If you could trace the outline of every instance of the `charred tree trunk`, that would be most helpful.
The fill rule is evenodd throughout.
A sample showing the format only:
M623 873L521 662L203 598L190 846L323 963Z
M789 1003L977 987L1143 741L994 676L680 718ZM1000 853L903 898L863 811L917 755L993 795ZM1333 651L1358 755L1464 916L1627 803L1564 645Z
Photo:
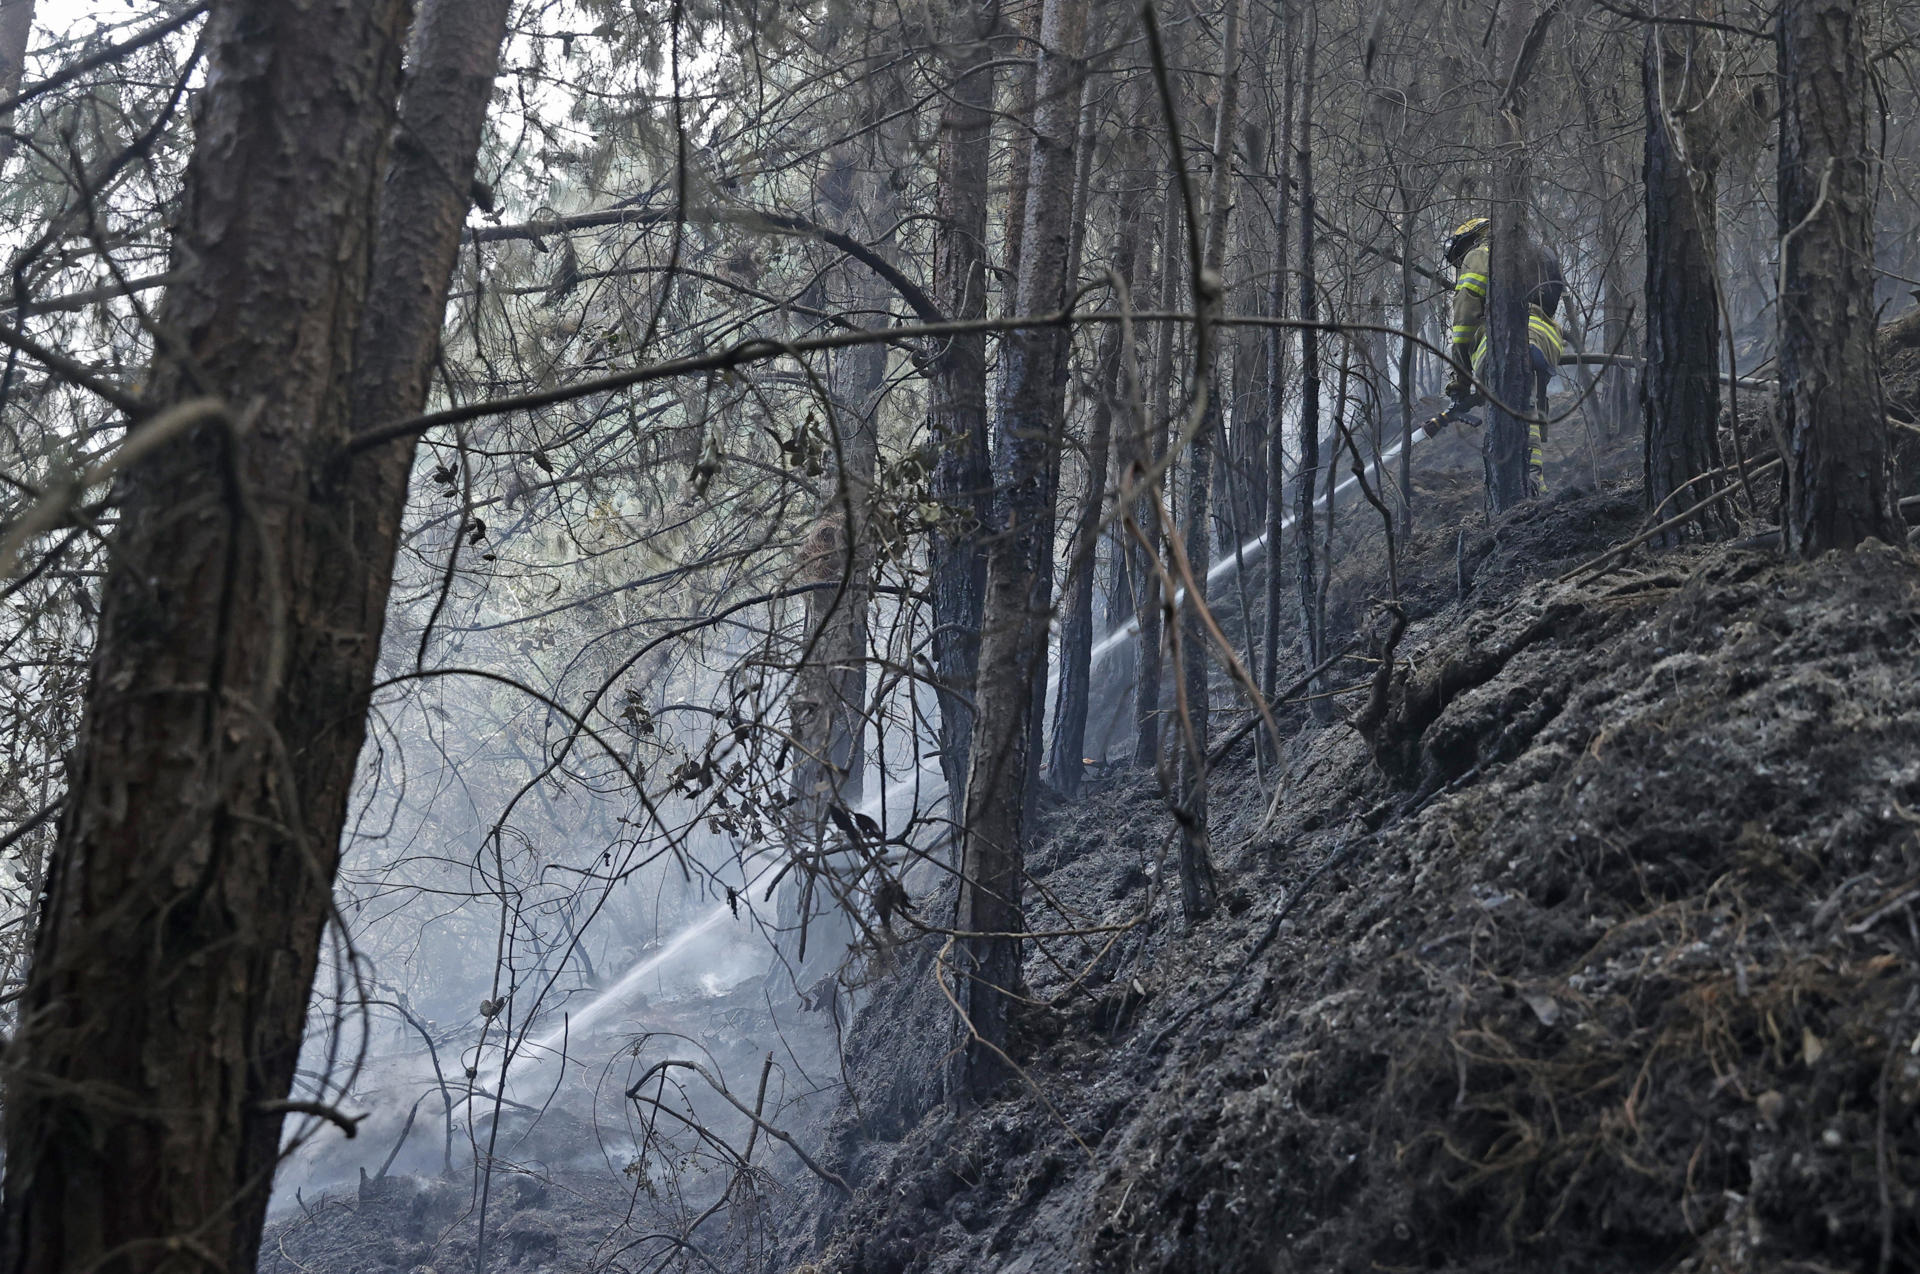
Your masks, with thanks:
M1221 348L1216 325L1223 297L1221 274L1232 201L1232 162L1237 113L1240 36L1244 0L1229 0L1225 17L1213 146L1212 186L1204 236L1203 273L1195 288L1195 303L1204 308L1196 325L1196 393L1201 396L1201 422L1189 450L1183 539L1192 575L1181 611L1184 695L1187 718L1180 776L1180 877L1184 918L1190 926L1210 916L1215 908L1216 891L1209 846L1207 754L1210 728L1209 676L1212 645L1205 620L1212 549L1210 500L1214 443L1223 410Z
M1003 499L989 562L976 697L976 724L965 800L959 928L954 986L969 1036L956 1055L955 1095L964 1101L984 1096L1004 1078L1010 996L1021 986L1023 838L1037 667L1047 656L1051 585L1049 565L1063 393L1070 334L1063 326L1019 329L1006 339L998 424ZM1023 315L1055 313L1064 302L1071 235L1075 139L1083 71L1080 55L1087 0L1048 0L1043 13L1035 96L1034 143L1016 308Z
M1400 341L1397 365L1400 451L1398 482L1399 496L1397 532L1402 543L1411 545L1414 524L1411 455L1414 446L1415 350L1414 336L1419 320L1414 269L1416 211L1413 192L1401 167L1397 180L1401 205L1400 264L1399 278L1401 327L1406 336Z
M1320 625L1316 557L1316 501L1320 478L1320 412L1322 387L1319 332L1312 325L1319 321L1318 280L1316 276L1316 203L1313 180L1312 127L1318 39L1318 15L1311 15L1302 53L1300 122L1297 154L1300 233L1300 297L1302 385L1298 432L1299 467L1295 487L1295 576L1298 593L1303 666L1311 670L1323 662L1325 638ZM1329 721L1331 714L1325 699L1315 699L1315 718Z
M1122 329L1111 323L1102 332L1095 382L1095 398L1087 452L1088 485L1076 526L1061 625L1061 685L1053 742L1052 774L1064 795L1077 796L1083 775L1088 712L1091 703L1094 581L1103 496L1107 486L1115 416L1125 420L1132 401ZM1146 109L1148 80L1141 76L1129 98L1129 116L1112 166L1121 185L1116 201L1116 271L1127 281L1137 278L1145 192L1138 173L1144 158L1144 136L1140 128Z
M1853 0L1787 0L1777 23L1782 94L1778 206L1782 236L1780 305L1781 433L1789 450L1786 537L1793 552L1808 559L1829 549L1849 549L1872 537L1897 544L1901 526L1890 489L1888 433L1875 337L1873 229L1876 175L1870 143L1871 107L1862 15Z
M4 1264L13 1271L253 1269L374 676L413 445L403 442L348 455L351 427L417 413L424 397L504 22L505 3L432 3L422 15L397 130L393 126L408 8L399 0L318 6L235 0L214 6L205 38L213 53L173 256L186 277L169 289L161 320L193 362L157 355L147 393L158 404L216 393L235 419L182 435L125 477L87 709L19 1032L8 1050ZM380 184L390 134L404 138Z
M1270 704L1279 691L1280 633L1284 591L1283 551L1286 460L1284 418L1290 337L1277 325L1267 330L1267 412L1269 427L1266 467L1266 520L1267 570L1262 693ZM1274 318L1286 318L1291 204L1288 170L1293 161L1295 80L1293 54L1297 31L1297 6L1287 6L1282 16L1278 52L1283 64L1278 142L1273 151L1275 240L1274 272L1267 303ZM1270 758L1278 740L1261 735Z
M1485 317L1489 346L1484 376L1491 391L1486 444L1486 472L1489 509L1498 515L1529 498L1530 424L1536 410L1529 340L1529 299L1523 261L1527 260L1530 195L1530 160L1525 127L1525 83L1542 37L1561 0L1553 0L1529 26L1509 21L1503 59L1509 68L1506 91L1497 109L1502 153L1496 162L1488 295Z
M1067 231L1059 304L1064 305L1079 276L1091 192L1095 98L1085 74L1077 82L1078 98L1070 154L1072 160ZM1066 401L1068 358L1073 338L1070 331L1063 334L1058 356L1058 385L1049 404L1055 419L1050 455L1048 509L1049 532L1042 546L1041 572L1051 611L1058 567L1055 527L1058 516L1058 493L1062 454L1069 427ZM1022 819L1029 823L1036 817L1045 766L1051 659L1042 657L1034 667L1033 710L1029 716L1028 769L1023 784L1026 807ZM1103 485L1104 475L1094 486Z
M1157 765L1160 756L1161 708L1165 664L1164 623L1167 602L1157 567L1164 547L1165 529L1161 523L1160 485L1142 493L1136 506L1137 521L1150 546L1140 554L1142 588L1140 600L1139 639L1140 666L1136 689L1136 764ZM1166 424L1174 375L1172 354L1176 329L1163 323L1156 334L1152 378L1154 397L1143 426L1147 443L1144 449L1148 463L1157 464L1166 457ZM1158 256L1159 307L1164 313L1178 308L1182 274L1178 252L1179 232L1178 196L1169 183L1162 198L1162 233Z
M931 536L931 562L942 770L955 807L966 786L972 718L971 709L986 572L982 534L991 517L992 476L988 441L985 334L954 335L935 357L930 387L930 431L937 453L932 483L941 517ZM954 33L949 65L950 87L941 118L937 181L938 202L934 244L935 295L942 312L954 320L983 319L987 314L987 202L994 80L990 38L998 21L996 0L966 9Z
M862 798L870 604L875 554L868 522L878 458L877 412L885 384L886 346L871 343L835 353L826 379L827 401L823 404L833 456L832 485L821 493L819 511L802 558L802 574L820 587L806 594L803 644L793 697L792 732L800 755L793 774L792 842L810 850L807 864L784 879L778 918L784 956L805 959L798 980L807 986L843 961L858 929L850 860L832 811L854 808ZM862 145L846 144L833 152L818 196L830 226L885 251L893 214L891 193L877 175L878 159ZM851 310L884 310L888 297L872 273L848 270ZM880 95L867 103L867 143L877 142L893 103ZM884 229L871 233L869 221Z
M1648 27L1642 69L1647 114L1645 143L1647 352L1641 393L1645 417L1644 464L1646 502L1666 515L1708 497L1723 482L1706 476L1722 467L1718 440L1720 323L1715 276L1716 165L1710 141L1680 122L1700 108L1699 96L1712 78L1698 61L1706 54L1699 32L1689 27L1677 30ZM1723 503L1699 513L1689 529L1703 538L1721 533L1730 527ZM1669 541L1684 538L1677 527Z

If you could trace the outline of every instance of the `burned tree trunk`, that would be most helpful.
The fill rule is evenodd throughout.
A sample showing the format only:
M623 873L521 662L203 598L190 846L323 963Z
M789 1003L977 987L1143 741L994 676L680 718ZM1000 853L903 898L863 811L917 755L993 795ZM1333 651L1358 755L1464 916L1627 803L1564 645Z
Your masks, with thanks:
M348 453L351 427L415 413L424 396L504 21L505 3L432 3L422 15L398 131L393 128L408 5L391 0L313 7L233 0L214 6L205 39L213 53L173 256L186 276L168 292L160 323L178 339L155 358L147 396L158 404L217 394L228 416L167 444L125 478L84 725L19 1031L9 1050L4 1260L10 1271L253 1269L321 938L385 615L411 444ZM384 186L376 181L394 131L401 136Z
M961 894L955 980L968 1038L956 1055L953 1091L963 1101L983 1096L1003 1079L1010 996L1021 985L1023 838L1035 686L1047 653L1051 584L1048 567L1069 332L1061 326L1018 329L1006 339L998 424L1003 499L991 548L976 690L976 718L962 825ZM1072 214L1075 135L1079 110L1086 0L1048 0L1043 13L1035 93L1034 140L1015 310L1032 316L1056 312L1065 300Z
M1162 489L1159 485L1141 492L1136 505L1137 522L1148 546L1138 554L1142 586L1139 603L1139 668L1135 693L1136 727L1135 763L1154 766L1159 761L1164 668L1164 618L1167 601L1158 566L1165 538L1159 494ZM1140 454L1144 463L1159 464L1166 456L1166 423L1174 374L1172 353L1176 334L1172 325L1162 324L1156 334L1152 375L1153 398L1143 430ZM1180 271L1178 195L1169 183L1162 195L1162 232L1158 255L1159 308L1164 312L1179 308Z
M1207 757L1210 723L1209 675L1212 643L1206 625L1208 570L1212 556L1210 500L1213 443L1221 421L1223 401L1217 320L1222 300L1221 273L1232 200L1232 156L1236 118L1242 0L1229 0L1224 24L1220 84L1214 128L1212 187L1202 248L1203 272L1195 287L1195 304L1205 308L1196 324L1196 392L1203 397L1200 422L1189 451L1183 539L1192 574L1181 610L1185 721L1180 776L1180 874L1183 914L1190 925L1211 916L1217 898L1209 846Z
M793 772L792 839L808 851L808 864L787 876L780 894L779 930L784 957L807 959L804 983L838 965L857 931L848 860L833 812L857 806L863 795L870 611L875 554L869 523L878 456L877 412L886 381L886 346L870 344L836 352L827 375L824 409L833 456L830 485L820 493L820 506L802 561L802 572L816 588L808 592L801 660L795 678L792 724L798 759ZM887 227L892 211L891 193L877 176L875 161L857 144L836 147L821 185L820 200L830 225L846 234L864 231L863 215ZM851 309L884 310L883 285L868 271L847 271ZM880 97L867 103L870 142L891 109L891 102ZM881 253L889 248L884 231L859 235Z
M1528 499L1529 422L1533 401L1528 332L1528 304L1520 282L1526 249L1527 164L1523 141L1515 130L1508 133L1509 151L1499 160L1492 231L1486 324L1490 346L1483 373L1492 397L1486 441L1486 477L1489 509L1498 514Z
M1646 430L1644 444L1645 498L1650 507L1670 512L1710 496L1721 482L1707 476L1722 467L1718 441L1720 324L1715 277L1716 161L1709 140L1681 123L1700 108L1699 95L1711 78L1698 60L1706 54L1699 32L1688 27L1677 30L1648 27L1642 70L1647 115L1645 144L1647 352L1642 391ZM1723 504L1699 513L1690 530L1703 537L1720 533L1729 526Z
M1801 557L1852 547L1871 537L1897 544L1901 524L1892 498L1888 459L1888 434L1875 338L1873 225L1876 177L1870 138L1869 72L1861 14L1853 0L1787 0L1776 26L1782 95L1778 208L1782 235L1780 308L1781 434L1789 450L1785 538Z
M1316 496L1321 479L1320 436L1321 377L1320 334L1313 325L1319 321L1318 279L1316 275L1316 203L1313 180L1312 131L1318 37L1318 16L1310 16L1302 53L1300 121L1297 154L1297 186L1300 234L1301 397L1298 432L1299 461L1295 495L1295 576L1300 606L1302 661L1305 668L1315 668L1324 661L1324 634L1321 628L1316 561ZM1315 716L1324 721L1331 718L1324 699L1315 699Z
M1286 573L1281 568L1285 519L1286 456L1284 427L1289 338L1277 324L1267 330L1267 412L1269 428L1266 462L1266 539L1267 551L1266 606L1261 690L1270 703L1279 689L1280 629ZM1270 285L1268 305L1273 318L1286 318L1291 203L1288 170L1293 161L1295 75L1293 57L1297 31L1297 8L1289 5L1282 14L1278 54L1283 62L1279 132L1273 158L1275 239L1274 272ZM1262 734L1262 746L1271 750L1279 741Z
M986 570L981 534L990 519L992 476L988 449L985 334L954 335L935 356L930 385L930 433L937 452L932 491L940 513L930 544L935 635L941 762L949 794L963 793L968 769L971 707ZM943 313L954 320L983 319L987 316L986 240L988 179L994 85L993 52L989 39L998 18L994 0L966 8L956 25L949 65L951 85L940 121L934 261L936 299Z
M1107 487L1115 418L1128 421L1131 404L1130 351L1123 349L1123 328L1113 323L1102 332L1095 376L1095 398L1087 451L1088 488L1076 522L1061 623L1061 684L1053 738L1052 773L1063 794L1076 795L1083 777L1088 715L1091 703L1094 581L1103 497ZM1142 76L1129 96L1128 122L1124 125L1112 166L1120 186L1116 201L1116 270L1129 284L1138 277L1146 192L1138 173L1144 158L1144 131L1148 81Z
M1497 159L1490 245L1488 301L1484 320L1489 338L1485 378L1491 393L1486 444L1487 491L1490 510L1499 514L1529 498L1530 427L1536 411L1529 336L1529 292L1538 280L1525 265L1533 259L1528 232L1531 163L1525 124L1525 86L1546 31L1562 0L1551 0L1529 26L1510 20L1503 58L1509 68L1506 89L1497 109L1503 154Z

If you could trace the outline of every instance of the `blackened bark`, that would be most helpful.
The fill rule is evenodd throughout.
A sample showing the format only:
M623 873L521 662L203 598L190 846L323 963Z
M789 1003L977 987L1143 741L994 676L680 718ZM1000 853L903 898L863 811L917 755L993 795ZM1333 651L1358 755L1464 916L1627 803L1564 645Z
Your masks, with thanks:
M968 933L956 942L955 989L970 1035L956 1054L953 1092L963 1101L984 1096L1004 1078L1010 996L1021 986L1023 838L1037 667L1047 656L1051 585L1049 561L1069 332L1061 326L1015 330L1007 339L997 425L1002 502L991 548L976 693L976 717L963 824L960 927ZM1015 309L1022 314L1056 313L1065 300L1072 217L1074 149L1083 67L1080 56L1087 0L1046 0L1035 83L1034 140Z
M1270 421L1266 470L1267 494L1266 506L1267 570L1262 693L1269 702L1277 695L1281 621L1285 573L1281 568L1285 510L1284 500L1286 465L1284 411L1290 337L1278 325L1267 330L1267 414ZM1283 65L1279 138L1274 151L1275 259L1268 304L1273 317L1285 318L1287 310L1291 194L1288 170L1293 161L1293 143L1295 79L1293 53L1297 35L1297 6L1287 6L1282 16L1279 50ZM1272 748L1278 742L1262 735L1263 747Z
M1300 228L1300 297L1302 386L1298 431L1299 470L1295 485L1295 578L1298 592L1303 666L1312 669L1324 661L1324 637L1319 621L1316 551L1316 497L1322 474L1319 441L1321 393L1320 334L1312 325L1319 320L1315 217L1317 210L1313 181L1312 129L1318 38L1318 17L1312 15L1302 54L1300 126L1297 147L1297 187ZM1319 706L1327 701L1316 698L1316 716L1326 719Z
M1075 130L1073 134L1067 241L1059 303L1063 305L1079 277L1091 192L1095 99L1086 75L1079 75ZM1029 824L1037 815L1042 781L1052 660L1042 657L1034 666L1033 709L1029 717L1028 770L1023 783L1026 807L1022 819ZM1065 399L1071 334L1063 334L1059 350L1058 390L1049 404L1056 417L1049 472L1048 517L1051 526L1057 519L1061 457L1068 430ZM1058 573L1056 534L1049 533L1043 544L1040 570L1051 608L1055 579Z
M1492 392L1485 449L1489 509L1496 514L1529 498L1530 417L1543 408L1536 404L1528 334L1530 293L1536 283L1535 272L1522 266L1534 260L1527 227L1530 198L1530 154L1526 137L1525 85L1548 27L1558 12L1563 0L1550 0L1531 24L1523 25L1509 18L1502 56L1508 69L1505 92L1497 107L1502 154L1496 163L1488 293L1485 320L1490 343L1484 375Z
M971 707L986 575L986 557L982 534L991 519L992 477L988 446L985 334L952 337L934 360L930 389L930 434L937 452L932 491L941 513L930 543L939 696L941 765L955 807L965 789L971 730ZM957 22L948 64L950 87L940 121L934 261L936 301L943 312L957 321L987 317L987 197L994 83L990 37L998 20L995 0L965 7Z
M1095 371L1095 396L1087 450L1088 488L1078 514L1067 580L1062 589L1064 600L1060 642L1061 682L1053 739L1051 772L1063 795L1077 795L1083 775L1088 717L1091 702L1094 582L1103 497L1108 485L1115 416L1125 421L1131 405L1130 379L1121 326L1113 323L1102 332ZM1112 165L1117 180L1115 270L1131 287L1140 270L1145 192L1140 172L1146 154L1144 129L1150 82L1141 75L1129 95L1126 123L1116 145ZM1116 558L1116 575L1124 570ZM1138 434L1138 422L1129 431Z
M1718 441L1720 324L1715 277L1716 160L1711 140L1680 121L1699 118L1700 96L1714 77L1701 64L1706 42L1696 29L1647 28L1642 70L1647 115L1645 145L1647 351L1642 393L1646 429L1644 447L1645 500L1665 517L1712 494L1725 480L1706 476L1722 468ZM1716 504L1668 534L1668 542L1678 542L1686 531L1702 536L1718 535L1730 527L1724 504Z
M1160 758L1161 708L1165 664L1164 637L1166 599L1159 568L1165 537L1158 492L1164 488L1157 483L1151 491L1142 491L1136 507L1136 518L1149 547L1139 554L1141 587L1139 606L1139 670L1135 694L1136 726L1135 763L1155 766ZM1157 331L1152 375L1153 399L1144 427L1148 462L1157 465L1165 458L1167 418L1174 374L1172 353L1177 331L1171 324L1162 324ZM1161 202L1162 232L1158 256L1159 308L1164 312L1178 309L1182 274L1178 246L1180 223L1176 192L1168 183Z
M360 410L388 420L421 407L504 19L504 3L433 3L421 20L413 74L392 130L408 6L397 0L305 7L261 0L216 4L205 37L213 53L173 256L185 278L169 290L160 320L194 359L192 372L165 353L153 365L148 396L160 403L214 391L247 426L211 425L162 449L118 485L119 524L76 763L19 1033L10 1047L3 1264L14 1271L128 1270L253 1269L300 1039L379 647L411 445L337 459ZM391 132L407 137L379 186Z
M1782 95L1778 209L1783 239L1780 300L1781 432L1790 450L1785 535L1794 553L1809 558L1827 550L1852 548L1870 537L1897 544L1901 525L1892 496L1888 459L1888 434L1875 338L1873 226L1876 178L1870 135L1869 70L1861 14L1854 0L1787 0L1776 23Z
M1415 210L1412 191L1402 168L1398 178L1402 215L1400 245L1401 264L1400 275L1401 323L1405 337L1400 341L1397 368L1400 426L1398 535L1403 543L1411 544L1414 523L1411 461L1414 433L1414 402L1415 342L1418 320L1414 267Z
M1189 448L1183 539L1192 574L1181 610L1184 695L1187 724L1180 771L1181 840L1179 864L1184 918L1192 925L1212 915L1216 899L1209 840L1207 755L1210 727L1209 673L1213 648L1205 620L1212 544L1210 503L1214 441L1220 427L1224 397L1217 321L1223 298L1222 269L1233 191L1232 162L1237 115L1240 38L1244 0L1229 0L1224 23L1221 70L1212 149L1213 170L1203 247L1204 276L1195 290L1196 304L1205 308L1196 328L1197 392L1205 396L1200 425Z

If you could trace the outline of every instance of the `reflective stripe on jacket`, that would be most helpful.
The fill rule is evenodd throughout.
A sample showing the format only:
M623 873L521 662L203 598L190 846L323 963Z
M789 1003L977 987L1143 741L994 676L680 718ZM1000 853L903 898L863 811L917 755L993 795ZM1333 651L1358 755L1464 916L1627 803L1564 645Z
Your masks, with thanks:
M1485 357L1489 339L1484 323L1489 286L1490 248L1484 241L1467 253L1455 282L1452 306L1452 344L1472 348L1471 361L1476 363ZM1562 333L1553 317L1565 287L1557 259L1550 251L1535 248L1532 273L1536 275L1529 287L1529 342L1546 356L1549 367L1556 367L1565 343Z

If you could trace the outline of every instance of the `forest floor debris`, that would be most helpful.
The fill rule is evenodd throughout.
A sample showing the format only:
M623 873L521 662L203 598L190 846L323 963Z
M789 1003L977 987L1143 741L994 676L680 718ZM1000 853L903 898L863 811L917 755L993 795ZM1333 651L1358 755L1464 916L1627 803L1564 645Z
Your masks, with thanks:
M1028 962L1035 998L1060 999L1018 1057L1034 1084L964 1118L936 1109L896 1146L862 1149L865 1187L813 1261L818 1269L876 1274L1051 1270L1813 1271L1910 1269L1920 1262L1920 919L1920 563L1886 546L1801 566L1726 546L1636 555L1594 580L1551 581L1639 523L1631 493L1605 489L1532 504L1473 539L1478 597L1421 600L1373 749L1347 726L1305 731L1294 743L1289 794L1269 826L1245 752L1215 779L1222 872L1243 902L1186 937L1168 901L1070 996L1047 961ZM1151 887L1152 801L1138 787L1054 812L1032 867L1050 894L1138 910ZM1343 856L1254 956L1271 912L1335 855ZM1440 575L1437 534L1409 580Z

